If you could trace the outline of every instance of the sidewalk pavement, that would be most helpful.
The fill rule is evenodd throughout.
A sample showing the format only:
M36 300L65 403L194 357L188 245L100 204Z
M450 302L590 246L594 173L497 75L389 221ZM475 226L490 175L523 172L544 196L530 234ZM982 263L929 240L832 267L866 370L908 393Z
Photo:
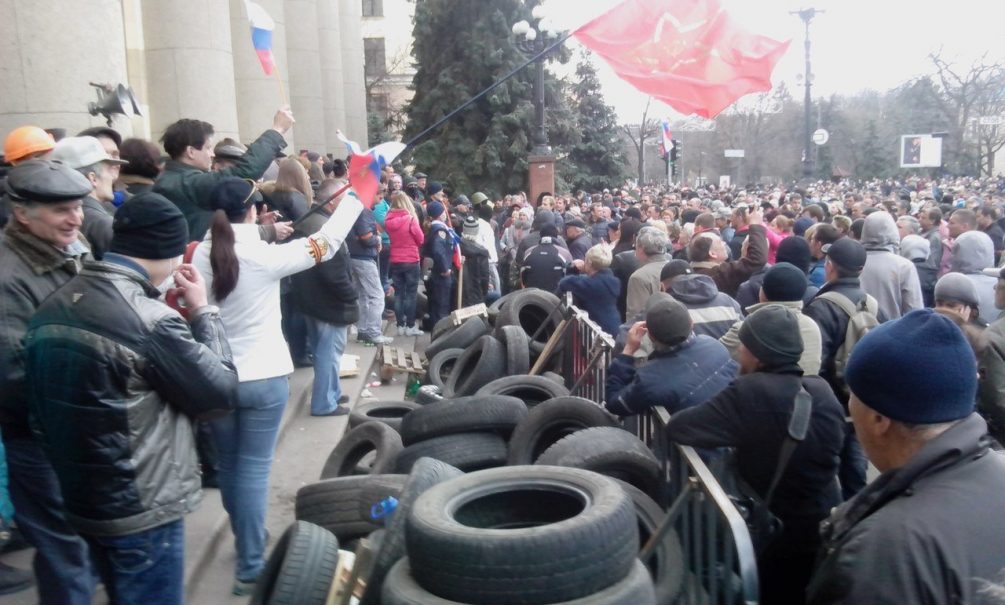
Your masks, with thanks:
M311 417L309 402L313 373L312 368L300 368L290 378L290 398L283 417L271 475L266 526L270 534L269 550L294 518L295 494L300 487L319 480L321 470L329 454L348 428L348 417ZM205 489L203 501L197 510L185 518L185 574L186 604L191 605L244 605L249 597L234 597L231 593L235 560L233 535L217 489ZM387 385L367 386L379 380L375 364L378 348L357 343L351 335L345 353L359 356L360 376L342 379L343 392L351 396L350 407L366 401L403 399L407 380L405 373L397 373ZM3 597L3 605L32 605L38 602L34 589ZM4 562L22 569L30 569L32 551L28 550L2 557ZM428 337L407 337L394 335L393 346L411 350L418 339L428 341ZM95 605L107 603L102 590L94 601ZM370 397L361 397L368 392Z

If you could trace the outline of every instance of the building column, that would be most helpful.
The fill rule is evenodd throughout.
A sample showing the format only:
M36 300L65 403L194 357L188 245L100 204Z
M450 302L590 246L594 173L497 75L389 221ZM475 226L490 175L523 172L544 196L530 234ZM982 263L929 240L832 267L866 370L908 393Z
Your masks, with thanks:
M106 123L104 117L88 115L88 103L98 100L95 91L88 83L128 84L126 55L123 43L123 14L120 0L94 0L87 2L59 2L57 7L46 7L33 0L0 0L0 137L19 126L34 125L44 128L65 128L71 135L85 128ZM126 136L132 134L131 122L120 115L112 125ZM87 32L86 42L79 36L68 36L68 32ZM75 44L86 45L75 49Z
M228 0L144 0L143 5L144 42L147 73L156 75L147 80L147 102L150 106L151 137L156 141L168 125L182 118L198 119L211 123L219 137L238 137L238 126L229 5ZM120 48L123 40L120 36L115 42ZM271 125L271 121L261 126L262 131ZM88 55L98 56L88 51Z
M291 104L296 120L295 131L299 147L322 153L333 151L326 133L322 76L322 56L319 45L319 38L317 0L286 0L285 9L289 17L286 28Z
M346 119L344 99L345 93L341 55L342 50L341 31L338 6L335 0L323 0L316 5L319 47L319 55L321 63L322 105L324 117L326 138L332 146L331 150L337 158L346 155L343 148L339 147L336 130L346 131Z
M287 55L287 40L284 5L283 0L255 0L275 22L273 33L273 54L276 70L272 75L266 75L252 44L249 21L243 0L230 0L231 47L233 52L233 63L238 125L241 143L250 144L263 132L271 127L275 113L281 105L290 103L290 88ZM289 145L285 151L289 153L296 149L294 139L297 128L284 135ZM282 92L279 83L282 79ZM286 96L284 102L281 93Z
M343 72L343 89L341 93L345 108L345 126L342 130L363 147L367 148L367 117L365 93L363 41L360 33L362 29L362 3L358 0L339 0L339 12L342 44L341 53Z

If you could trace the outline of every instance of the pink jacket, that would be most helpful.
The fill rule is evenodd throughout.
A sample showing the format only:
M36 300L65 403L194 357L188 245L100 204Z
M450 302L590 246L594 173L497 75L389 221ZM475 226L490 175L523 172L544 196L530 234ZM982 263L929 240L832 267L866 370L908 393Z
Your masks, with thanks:
M418 263L420 259L420 248L424 241L424 235L418 221L406 209L394 208L388 211L385 220L385 229L390 239L390 263Z

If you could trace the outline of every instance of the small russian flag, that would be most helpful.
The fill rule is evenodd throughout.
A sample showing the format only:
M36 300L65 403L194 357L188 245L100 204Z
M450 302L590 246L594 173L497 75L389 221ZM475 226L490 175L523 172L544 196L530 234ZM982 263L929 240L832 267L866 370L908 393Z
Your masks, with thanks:
M353 152L350 161L348 176L350 183L365 206L369 207L373 205L378 188L381 171L384 166L392 162L405 148L404 144L396 142L385 142L361 153ZM339 137L346 142L347 146L351 149L359 147L355 143L346 139L339 132Z
M262 6L249 0L245 0L246 7L251 27L252 43L266 75L272 75L275 70L275 62L272 51L272 38L275 22Z
M661 155L665 156L670 153L674 146L673 143L671 130L669 120L664 118L661 122L661 136L660 143Z

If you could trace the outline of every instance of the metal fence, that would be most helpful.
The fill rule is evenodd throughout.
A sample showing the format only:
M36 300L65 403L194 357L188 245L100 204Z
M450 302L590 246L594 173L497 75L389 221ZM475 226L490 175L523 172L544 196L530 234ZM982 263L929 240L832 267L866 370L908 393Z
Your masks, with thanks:
M661 461L664 483L661 505L670 517L683 549L686 579L678 604L756 604L758 600L758 584L755 556L746 523L707 465L693 448L671 443L666 439L664 430L670 414L660 406L642 416L626 419L626 428L636 432ZM562 360L563 375L573 395L581 396L602 405L605 401L606 374L613 354L614 340L600 329L583 311L571 304L571 297L565 300L564 316L570 323L565 332Z

